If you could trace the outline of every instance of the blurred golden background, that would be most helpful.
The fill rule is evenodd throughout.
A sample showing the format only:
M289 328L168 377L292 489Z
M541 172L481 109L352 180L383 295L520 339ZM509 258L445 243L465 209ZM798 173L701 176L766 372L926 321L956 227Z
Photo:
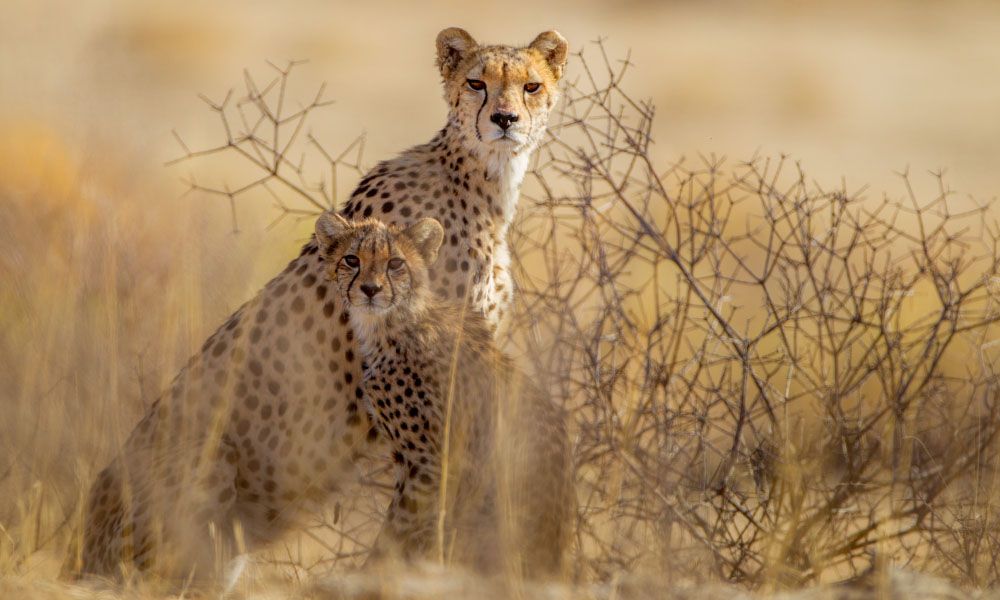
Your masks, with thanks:
M616 57L630 51L637 70L630 81L632 96L652 99L658 108L655 136L661 160L698 152L746 157L753 153L788 153L803 161L818 178L870 183L879 188L892 183L892 170L947 168L964 191L980 195L994 193L1000 118L1000 6L992 2L797 2L785 1L737 2L506 2L502 6L468 2L389 3L143 2L96 0L84 3L8 0L0 33L0 109L6 121L51 127L78 155L92 155L100 142L152 169L177 151L169 130L192 132L206 124L194 93L220 98L244 68L259 69L266 60L309 59L308 78L327 81L337 107L322 133L340 140L368 131L369 158L375 159L427 138L442 122L444 111L433 66L433 37L444 25L461 25L482 41L525 42L545 27L560 29L576 49L601 36Z

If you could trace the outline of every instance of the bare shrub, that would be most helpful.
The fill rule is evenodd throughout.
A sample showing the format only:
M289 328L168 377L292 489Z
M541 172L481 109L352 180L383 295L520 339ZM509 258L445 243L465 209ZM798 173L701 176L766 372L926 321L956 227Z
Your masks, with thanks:
M190 174L186 179L189 191L227 198L231 209L233 231L238 231L236 201L243 196L264 193L272 200L279 213L272 226L286 217L310 218L337 205L339 173L344 170L356 178L362 174L361 162L365 139L361 135L334 156L317 139L307 127L316 110L330 106L331 101L325 98L325 84L321 84L307 103L293 102L288 96L290 75L301 62L291 61L283 67L268 63L273 75L260 86L249 71L244 71L243 94L236 98L231 88L220 102L198 95L217 116L225 139L217 146L192 151L175 130L174 137L183 151L181 156L166 164L170 166L204 158L220 157L232 159L243 177L238 184L205 184Z
M653 106L630 98L622 84L630 63L611 61L598 42L596 60L579 55L561 108L525 182L518 221L511 234L519 293L504 344L534 367L572 412L579 511L574 565L580 580L607 580L636 569L715 576L756 586L847 579L887 564L935 572L977 587L997 584L998 511L994 508L997 435L1000 425L995 374L999 233L986 206L954 195L938 175L938 191L923 199L902 174L901 197L866 198L862 191L822 188L791 160L756 157L735 165L715 157L663 165L652 154ZM335 157L304 131L306 118L323 105L322 96L285 115L288 66L262 87L246 76L246 98L209 105L222 119L226 143L200 152L183 147L182 162L220 154L246 163L255 175L235 187L191 186L234 200L255 190L269 194L284 215L306 217L337 204L337 169L360 172L360 141ZM330 535L352 535L322 520Z
M824 190L790 160L755 158L732 167L713 158L661 167L651 154L653 107L630 98L621 85L629 63L613 64L598 43L597 68L580 59L581 76L570 87L562 117L537 159L513 236L519 286L511 341L538 363L575 412L580 510L578 564L584 578L606 578L618 570L702 557L724 578L755 584L851 577L873 567L875 559L948 574L978 585L995 583L996 515L993 503L998 394L992 366L979 359L996 331L997 232L986 206L954 197L941 180L937 193L922 200L902 174L903 198L873 200L844 189Z

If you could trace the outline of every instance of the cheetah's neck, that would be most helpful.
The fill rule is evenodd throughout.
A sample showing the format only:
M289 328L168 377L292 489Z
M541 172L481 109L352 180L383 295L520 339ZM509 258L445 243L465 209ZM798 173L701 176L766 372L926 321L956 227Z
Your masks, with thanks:
M368 362L384 354L405 355L424 355L428 348L446 347L451 349L457 341L467 348L478 348L489 345L491 337L482 315L475 311L463 310L459 304L438 301L424 289L408 305L396 307L389 314L378 316L362 310L350 310L350 321L363 356Z
M466 143L467 136L462 133L456 120L450 118L448 124L438 135L442 148L441 152L454 158L463 157L463 161L471 166L477 184L497 199L492 212L501 221L498 233L504 235L516 212L520 191L534 147L528 147L514 150L507 146L498 145L493 149L485 151L480 150L481 146L471 146Z

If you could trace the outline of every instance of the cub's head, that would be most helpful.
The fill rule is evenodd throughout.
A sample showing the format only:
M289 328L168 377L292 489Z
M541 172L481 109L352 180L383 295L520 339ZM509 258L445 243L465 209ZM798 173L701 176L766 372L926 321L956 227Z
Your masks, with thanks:
M419 220L405 229L387 225L378 220L348 221L336 213L323 213L316 223L316 238L327 265L327 275L333 284L336 293L354 318L380 319L398 308L416 309L423 303L423 294L427 293L427 268L434 263L444 235L443 228L436 220L428 218Z
M559 97L558 83L567 60L568 43L557 31L540 33L528 47L494 46L481 46L462 28L449 28L440 32L437 38L437 62L444 81L445 96L450 108L449 120L460 128L467 148L485 159L512 156L531 151L543 137L550 111Z

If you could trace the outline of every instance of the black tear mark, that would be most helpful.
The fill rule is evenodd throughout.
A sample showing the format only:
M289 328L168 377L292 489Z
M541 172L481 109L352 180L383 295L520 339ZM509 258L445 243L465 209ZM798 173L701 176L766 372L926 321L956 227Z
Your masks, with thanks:
M481 112L485 106L487 102L488 98L488 88L483 88L484 95L482 103L479 109L478 109L475 121L475 128L478 140L482 142L482 137L480 132L479 125Z
M346 297L347 301L350 302L350 296L353 285L360 274L361 268L359 267L355 272L351 279L347 288Z
M391 274L390 273L389 263L393 257L393 247L390 240L388 243L388 251L389 259L386 264L385 276L390 288L391 295L389 301L390 305L395 303L396 297L396 293Z
M525 112L528 116L529 120L529 127L528 131L529 137L533 129L533 116L527 102L527 91L522 88L522 100L524 107Z

